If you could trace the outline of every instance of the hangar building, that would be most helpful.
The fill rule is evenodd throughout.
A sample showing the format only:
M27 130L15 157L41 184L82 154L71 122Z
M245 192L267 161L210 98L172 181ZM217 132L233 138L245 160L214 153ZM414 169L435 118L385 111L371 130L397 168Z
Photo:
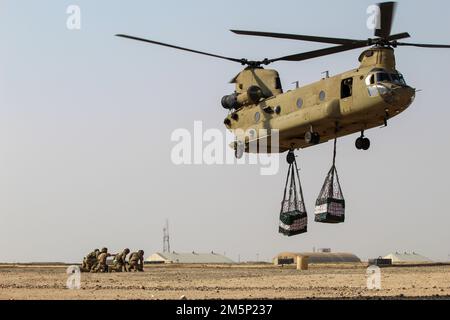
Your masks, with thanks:
M407 263L419 263L417 264L424 263L432 263L434 262L430 259L414 252L410 253L404 252L406 253L402 253L396 252L397 253L392 253L382 258L387 259L391 259L393 264L398 263L396 264Z
M225 256L214 252L208 253L198 253L194 252L190 253L180 253L174 252L170 253L166 252L162 253L161 252L157 252L148 257L144 262L148 264L169 263L194 264L198 263L201 264L230 264L234 263L232 260Z
M360 263L361 261L356 255L349 253L342 253L320 252L304 252L300 253L288 252L278 254L273 260L273 263L277 265L286 264L292 264L296 263L298 255L302 257L308 256L308 262L312 264L323 264L330 263L328 264L341 263Z

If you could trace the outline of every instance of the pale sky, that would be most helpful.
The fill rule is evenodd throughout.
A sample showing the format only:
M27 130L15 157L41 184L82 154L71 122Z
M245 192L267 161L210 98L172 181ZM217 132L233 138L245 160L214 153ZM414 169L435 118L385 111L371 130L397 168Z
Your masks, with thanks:
M339 226L313 223L314 203L331 164L332 143L301 151L299 159L302 182L309 218L309 233L287 239L278 233L279 210L287 167L282 154L280 173L274 176L260 176L258 166L174 166L171 161L171 133L178 128L193 129L194 120L202 120L205 128L223 128L223 120L227 113L220 105L220 98L235 89L227 82L242 68L238 64L117 38L113 34L125 33L238 58L270 58L321 48L320 44L296 41L236 36L227 30L232 28L364 39L373 36L366 26L366 8L375 1L278 1L274 7L274 1L176 1L0 0L0 262L48 261L77 262L93 248L107 246L112 252L127 247L145 250L146 255L162 250L162 230L166 217L170 220L171 246L175 251L220 252L235 260L270 259L280 251L311 251L313 247L330 247L334 251L352 252L365 259L399 251L414 251L436 260L448 260L450 253L450 213L445 203L450 193L450 136L448 95L449 91L450 51L413 48L396 49L397 66L411 86L422 89L411 108L390 122L388 128L366 131L373 144L369 152L358 152L354 146L355 135L339 140L337 165L347 205L347 221ZM400 1L392 32L408 32L413 36L404 42L450 43L450 2L442 1ZM318 80L325 69L335 74L357 67L361 49L298 63L284 62L273 65L280 73L284 88L288 90L297 79L301 85ZM66 28L66 8L73 3L81 8L81 31L71 31Z

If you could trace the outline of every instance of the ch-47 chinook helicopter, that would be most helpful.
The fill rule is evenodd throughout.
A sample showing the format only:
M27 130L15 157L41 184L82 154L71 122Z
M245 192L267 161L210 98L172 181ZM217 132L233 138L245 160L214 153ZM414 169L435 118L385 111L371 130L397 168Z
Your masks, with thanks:
M371 141L363 135L366 130L388 124L388 120L406 110L414 100L416 90L407 84L402 75L396 68L394 49L401 46L409 46L425 48L450 48L450 45L423 44L397 42L411 36L407 33L391 34L391 30L396 3L392 2L379 3L378 27L375 31L375 37L364 40L348 39L253 31L231 30L234 34L327 43L335 45L328 48L271 59L265 59L257 61L227 57L122 34L117 36L195 53L239 63L246 66L231 82L235 84L235 92L222 98L222 106L230 111L224 122L225 126L231 130L241 129L246 132L252 131L255 137L238 138L234 146L237 158L241 156L243 151L249 151L249 142L264 138L258 134L263 129L279 129L279 152L310 147L337 138L355 133L361 133L355 143L357 150L369 150ZM283 93L279 75L276 70L266 69L262 67L280 61L301 61L365 47L371 47L360 54L359 65L356 69L330 77L326 77L317 82Z

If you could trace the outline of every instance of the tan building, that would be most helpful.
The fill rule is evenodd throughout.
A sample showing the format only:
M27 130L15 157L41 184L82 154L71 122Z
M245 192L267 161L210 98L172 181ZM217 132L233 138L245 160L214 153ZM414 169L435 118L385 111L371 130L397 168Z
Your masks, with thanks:
M393 264L421 264L432 263L434 262L430 259L414 252L410 253L406 252L402 253L396 252L397 253L392 253L384 257L384 259L391 259Z
M313 264L324 264L328 263L332 264L337 263L360 263L361 261L356 255L349 253L342 253L320 252L304 252L300 253L290 252L283 252L274 257L273 262L276 265L295 264L298 256L304 257L307 256L308 258L308 263Z
M230 264L234 263L232 260L225 256L214 252L208 253L198 253L194 252L190 253L180 253L174 252L170 253L164 252L166 253L157 252L148 257L145 261L146 264L168 264L172 263L189 264Z

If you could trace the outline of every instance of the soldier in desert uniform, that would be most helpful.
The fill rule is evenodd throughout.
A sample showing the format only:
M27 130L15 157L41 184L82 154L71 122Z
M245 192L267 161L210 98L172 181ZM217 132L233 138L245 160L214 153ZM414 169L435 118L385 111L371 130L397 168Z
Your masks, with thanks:
M127 265L126 258L129 253L130 253L130 249L126 248L120 253L116 255L113 261L113 266L110 267L110 271L121 272L127 272Z
M108 272L107 258L111 256L115 256L115 254L112 254L108 253L108 249L103 247L99 255L98 256L97 263L91 270L91 272Z
M144 263L144 251L142 250L137 251L139 252L134 252L130 255L129 262L129 266L128 271L144 271L143 267Z
M99 249L95 249L95 250L88 254L83 260L82 266L81 269L82 272L90 272L93 267L97 264L97 259L100 252L100 250Z

